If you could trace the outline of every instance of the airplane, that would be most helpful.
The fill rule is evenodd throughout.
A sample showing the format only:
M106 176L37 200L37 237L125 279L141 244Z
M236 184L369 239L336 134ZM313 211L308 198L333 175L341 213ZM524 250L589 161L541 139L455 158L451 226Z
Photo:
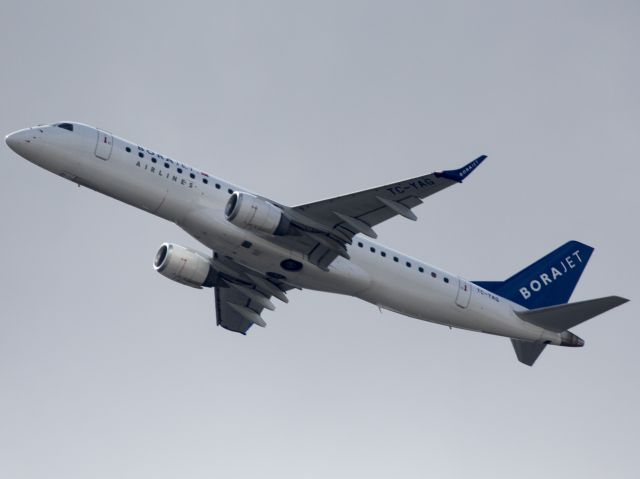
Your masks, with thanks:
M374 226L398 215L416 221L414 210L427 197L466 179L487 158L484 154L459 169L441 171L361 191L297 206L287 206L107 132L81 123L66 121L19 130L6 136L6 144L21 157L80 186L82 185L174 223L211 250L206 253L168 242L161 245L152 264L158 273L185 286L214 289L217 325L244 335L254 325L265 327L262 311L275 309L272 298L288 303L287 292L292 289L307 289L352 296L395 313L442 325L510 338L518 360L531 367L547 345L582 347L585 341L568 330L629 300L616 295L572 303L568 301L594 249L577 241L569 241L504 281L469 281L377 243Z

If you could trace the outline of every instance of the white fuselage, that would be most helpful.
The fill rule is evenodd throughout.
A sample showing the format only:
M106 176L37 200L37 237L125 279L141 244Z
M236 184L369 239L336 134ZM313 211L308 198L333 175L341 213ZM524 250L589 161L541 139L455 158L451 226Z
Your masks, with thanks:
M192 236L212 250L262 274L273 272L284 275L289 284L298 287L354 296L383 308L423 320L450 326L531 341L547 341L553 344L561 344L560 333L551 332L521 320L513 312L521 307L472 283L358 235L348 249L351 260L338 256L326 271L309 262L301 253L281 247L264 236L235 226L225 219L224 209L231 193L244 189L135 144L88 126L75 123L73 132L54 126L36 127L11 134L7 141L14 150L30 161L56 174L175 223ZM288 258L296 259L304 265L298 272L283 271L279 263ZM246 242L250 242L251 248L242 247Z

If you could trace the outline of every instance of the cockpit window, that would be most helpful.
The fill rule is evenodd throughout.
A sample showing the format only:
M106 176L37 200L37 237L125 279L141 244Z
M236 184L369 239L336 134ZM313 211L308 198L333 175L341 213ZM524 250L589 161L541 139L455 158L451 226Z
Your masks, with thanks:
M57 127L68 130L69 131L73 131L73 125L69 123L61 123L57 125Z

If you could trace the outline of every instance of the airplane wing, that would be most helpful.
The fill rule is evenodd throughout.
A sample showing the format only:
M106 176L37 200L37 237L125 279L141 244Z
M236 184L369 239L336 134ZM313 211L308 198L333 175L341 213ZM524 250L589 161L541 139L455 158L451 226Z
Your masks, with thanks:
M303 253L315 264L324 269L339 255L348 257L345 245L350 244L353 236L359 233L375 238L377 237L373 227L397 215L413 220L418 219L410 209L421 204L423 199L450 186L463 181L487 156L482 155L461 168L433 173L371 189L285 209L298 231L298 235L278 238L278 242Z
M215 304L217 325L234 332L245 334L253 324L263 327L267 326L261 315L264 309L274 310L276 308L270 300L274 296L284 302L289 302L284 292L292 288L284 283L262 276L240 265L229 258L221 258L214 254L213 264L220 273L220 284L215 287Z

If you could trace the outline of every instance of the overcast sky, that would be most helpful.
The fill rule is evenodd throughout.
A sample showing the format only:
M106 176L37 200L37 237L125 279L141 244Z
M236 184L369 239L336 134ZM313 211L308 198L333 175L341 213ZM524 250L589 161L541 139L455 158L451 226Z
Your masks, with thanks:
M618 293L633 301L574 329L587 342L583 349L549 347L532 369L518 363L508 339L454 330L385 312L355 299L306 291L290 293L291 302L263 315L269 326L243 337L215 327L212 291L187 288L154 273L151 260L164 240L199 248L198 243L174 225L66 181L23 160L2 144L2 245L0 256L0 477L13 478L198 478L291 477L444 478L637 477L640 440L639 290L640 70L640 8L637 1L427 2L318 1L218 2L41 2L3 0L0 18L0 132L68 119L92 124L284 203L297 204L459 166L484 153L490 157L463 185L447 189L416 209L418 223L396 218L377 228L381 242L472 280L502 280L571 238L595 246L595 252L575 292L574 301Z

